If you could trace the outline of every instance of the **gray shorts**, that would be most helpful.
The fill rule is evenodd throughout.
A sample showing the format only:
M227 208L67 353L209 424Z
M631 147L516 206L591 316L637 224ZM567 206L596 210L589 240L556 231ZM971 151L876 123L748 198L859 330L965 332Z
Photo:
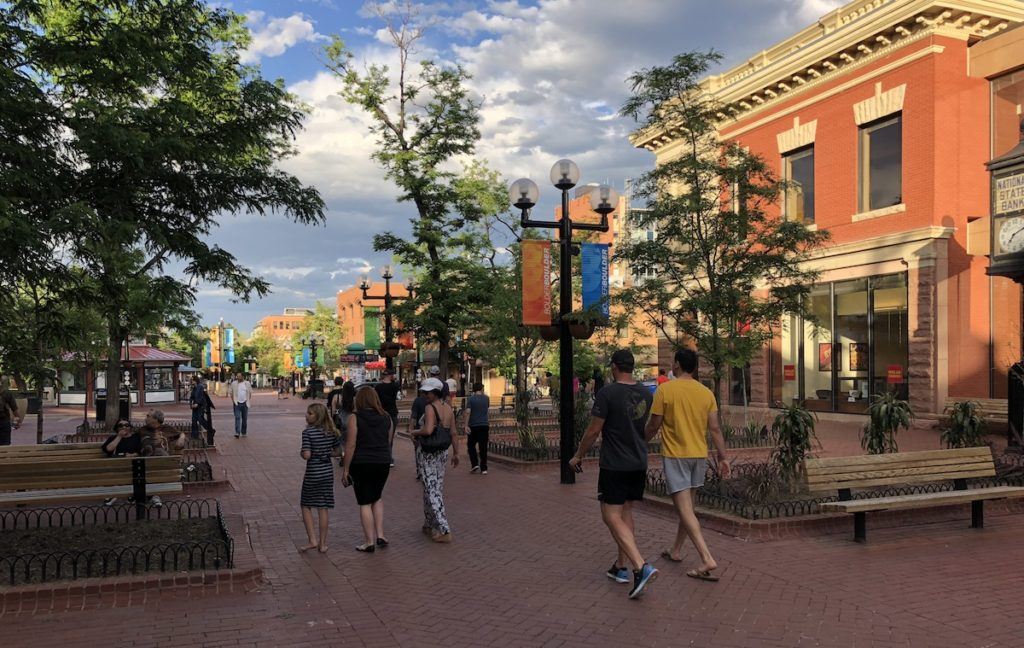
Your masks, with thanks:
M669 494L700 487L704 484L707 467L707 458L679 458L663 457L663 469Z

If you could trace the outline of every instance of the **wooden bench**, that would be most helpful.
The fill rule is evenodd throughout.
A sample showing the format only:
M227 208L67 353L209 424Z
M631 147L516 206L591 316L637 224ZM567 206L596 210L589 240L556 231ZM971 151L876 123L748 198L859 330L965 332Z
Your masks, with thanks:
M944 413L947 415L951 413L954 404L958 402L971 401L978 403L979 406L978 411L986 420L1005 423L1008 419L1008 399L993 399L971 398L963 397L965 398L947 398L945 402L945 408Z
M972 527L980 528L984 526L983 507L985 500L1024 497L1024 487L1000 487L968 489L966 480L972 478L994 477L996 473L991 450L987 447L816 459L806 460L807 483L810 491L838 491L839 501L819 504L822 512L840 512L854 514L854 541L866 543L866 513L873 511L909 509L970 502L972 507ZM939 482L953 480L955 490L949 491L885 497L853 499L851 489L885 486Z
M147 496L180 493L182 489L181 478L180 456L106 458L100 449L100 444L48 444L32 446L9 446L0 450L0 505L23 505L78 500L102 500L112 497L133 496L137 506L144 507Z

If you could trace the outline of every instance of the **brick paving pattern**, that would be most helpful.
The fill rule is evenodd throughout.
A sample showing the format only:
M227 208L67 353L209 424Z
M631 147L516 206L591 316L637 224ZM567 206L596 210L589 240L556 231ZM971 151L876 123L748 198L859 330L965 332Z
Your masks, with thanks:
M617 585L603 575L612 559L611 540L600 521L595 494L596 471L589 468L575 487L559 486L555 473L514 473L495 466L488 476L468 475L468 462L448 474L447 502L456 542L437 546L421 534L422 504L407 442L398 441L398 464L384 493L390 549L366 556L352 550L361 539L353 493L338 486L329 554L298 555L296 547L305 540L297 506L303 466L297 452L304 402L260 394L250 415L250 438L236 441L230 433L230 408L217 409L219 453L213 456L216 472L226 470L232 486L216 493L228 513L244 515L251 547L265 574L265 582L251 592L171 590L118 599L113 607L86 596L69 597L62 612L15 612L0 616L0 643L6 648L48 645L75 646L463 646L500 647L693 646L752 647L835 646L1024 647L1024 620L1019 613L1021 566L1024 561L1024 518L1018 515L990 515L985 531L970 530L968 520L874 530L866 547L850 542L849 532L766 542L749 542L710 532L707 538L721 566L722 580L716 584L689 580L683 572L695 565L692 549L681 566L655 559L662 575L641 601L626 600L627 585ZM674 534L674 521L664 510L645 506L636 515L641 549L653 560Z

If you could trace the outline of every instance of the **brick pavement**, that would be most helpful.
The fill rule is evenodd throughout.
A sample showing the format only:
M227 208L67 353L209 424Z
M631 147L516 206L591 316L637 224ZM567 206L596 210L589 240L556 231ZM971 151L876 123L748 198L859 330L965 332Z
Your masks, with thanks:
M169 591L130 606L54 613L17 613L0 617L0 637L5 648L57 643L67 648L79 646L498 646L843 646L1014 647L1024 645L1024 621L1017 615L1024 520L1019 516L990 516L987 530L970 531L967 520L873 531L869 546L849 542L849 533L757 543L709 533L709 541L722 567L722 581L714 585L685 578L684 570L694 565L691 550L682 566L655 561L663 572L646 597L633 603L625 598L628 586L615 584L602 575L611 559L610 540L598 517L594 470L586 472L576 487L561 487L553 473L518 474L495 467L487 477L467 475L465 464L449 476L447 499L456 540L452 545L434 545L420 533L421 500L407 444L400 444L396 469L385 492L390 548L370 556L352 550L361 539L352 492L337 488L338 507L332 515L332 549L326 556L297 554L296 547L304 538L297 505L302 468L297 446L304 402L260 395L250 419L250 438L237 441L230 436L230 411L218 410L218 467L227 469L233 488L219 494L228 512L244 514L252 547L268 580L255 592L209 595ZM663 511L646 508L637 514L641 548L653 558L674 532L673 520Z

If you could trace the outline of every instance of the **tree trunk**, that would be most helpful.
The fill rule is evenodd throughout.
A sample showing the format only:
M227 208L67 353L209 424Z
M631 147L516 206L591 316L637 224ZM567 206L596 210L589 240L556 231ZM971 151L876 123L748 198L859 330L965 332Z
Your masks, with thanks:
M448 360L450 345L450 343L447 336L439 336L438 341L438 366L440 370L440 379L445 381L448 377Z
M44 381L45 372L42 368L44 360L42 338L37 334L38 343L37 348L39 372L36 379L36 396L39 404L37 416L36 435L36 443L41 445L43 438L43 432L44 418L43 409Z
M109 333L108 346L108 357L106 373L106 391L107 395L105 416L103 422L106 427L112 429L114 424L117 420L119 412L121 369L120 353L125 336L119 331L113 331Z

